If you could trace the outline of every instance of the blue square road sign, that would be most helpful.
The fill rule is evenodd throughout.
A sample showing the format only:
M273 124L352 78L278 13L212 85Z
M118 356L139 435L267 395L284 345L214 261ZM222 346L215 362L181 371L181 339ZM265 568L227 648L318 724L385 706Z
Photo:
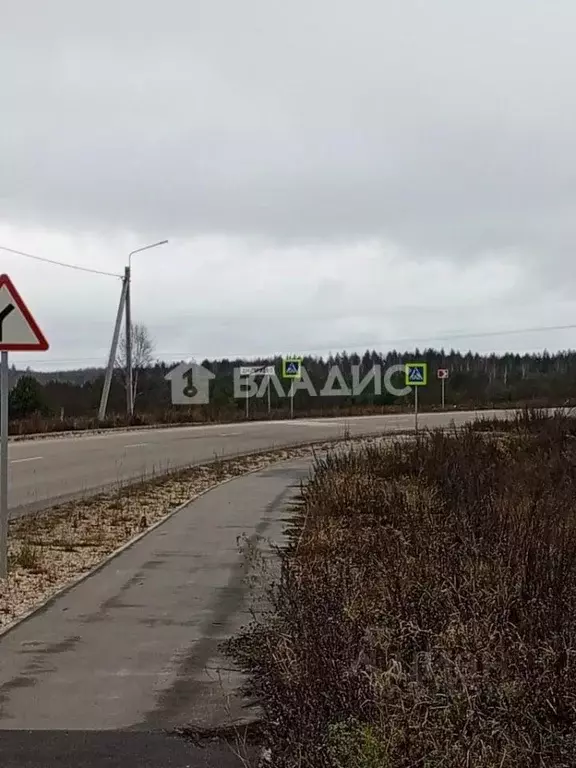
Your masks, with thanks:
M282 372L283 378L288 378L299 379L301 376L302 360L298 358L288 358L283 360Z
M405 367L405 380L407 386L426 386L428 373L427 368L427 363L408 363Z

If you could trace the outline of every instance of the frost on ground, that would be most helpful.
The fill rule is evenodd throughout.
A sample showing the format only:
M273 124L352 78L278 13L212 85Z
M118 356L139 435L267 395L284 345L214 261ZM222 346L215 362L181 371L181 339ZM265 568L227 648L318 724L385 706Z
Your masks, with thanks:
M128 488L57 506L47 511L10 521L8 537L9 570L7 579L0 582L0 629L10 624L81 575L89 571L109 555L165 517L176 507L194 498L221 482L283 460L311 456L314 451L321 452L334 448L334 441L320 444L284 449L227 460L217 460L211 463L150 480ZM337 444L346 447L353 443L378 441L377 436L344 441Z

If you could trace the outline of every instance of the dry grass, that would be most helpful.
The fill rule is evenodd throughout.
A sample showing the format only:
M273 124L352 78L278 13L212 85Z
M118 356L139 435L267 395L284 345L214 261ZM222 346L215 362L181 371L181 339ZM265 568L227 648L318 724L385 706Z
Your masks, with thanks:
M576 419L541 419L534 413L528 423L520 419L507 435L498 437L469 428L457 434L428 433L414 440L361 449L317 463L315 478L303 489L286 550L282 551L278 580L270 587L271 608L226 647L248 675L247 693L261 704L274 766L357 768L447 768L574 767L576 756Z
M0 628L6 626L83 573L87 572L120 547L165 517L172 509L223 481L282 460L308 456L315 450L322 450L323 445L276 450L228 460L216 458L208 464L148 480L136 485L86 499L57 506L48 511L10 521L8 537L9 567L8 579L0 582Z

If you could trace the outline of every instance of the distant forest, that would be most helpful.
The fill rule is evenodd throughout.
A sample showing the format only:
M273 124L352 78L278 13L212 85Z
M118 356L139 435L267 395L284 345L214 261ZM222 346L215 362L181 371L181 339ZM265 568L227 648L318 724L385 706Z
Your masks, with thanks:
M438 407L440 403L440 383L435 376L438 368L448 368L450 373L446 386L446 407L484 407L527 404L536 406L576 404L576 352L568 351L559 353L487 355L428 349L410 352L391 351L385 354L367 350L363 355L345 352L326 358L303 356L303 365L317 390L321 389L332 366L339 366L346 381L351 382L351 366L360 364L362 375L378 364L383 368L400 363L421 361L429 363L429 384L420 390L420 402L424 408ZM11 369L11 420L25 419L34 414L53 419L96 418L103 384L103 370L97 369L41 373ZM233 398L233 368L242 365L274 365L280 375L281 357L253 360L225 359L201 362L217 376L211 383L211 405L184 409L192 419L213 420L224 418L243 418L245 400ZM398 410L411 406L411 397L397 398L385 391L376 396L371 385L361 395L312 399L306 391L297 392L294 401L294 411L321 414L325 412ZM145 414L166 420L166 414L183 411L170 405L170 384L163 378L176 364L157 363L138 369L138 389L135 401L135 420L143 419ZM117 369L110 394L108 412L119 419L125 414L126 402L123 370ZM288 398L280 398L272 386L271 403L275 416L289 410ZM251 400L250 409L253 416L265 415L267 411L266 397Z

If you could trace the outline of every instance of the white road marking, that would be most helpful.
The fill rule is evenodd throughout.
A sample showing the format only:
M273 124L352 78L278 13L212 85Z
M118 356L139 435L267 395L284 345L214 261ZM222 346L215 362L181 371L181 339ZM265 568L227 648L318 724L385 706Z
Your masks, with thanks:
M28 457L30 458L25 458L10 460L10 464L29 462L41 460L44 458L42 457Z
M242 434L241 432L228 432L226 433L219 433L218 437L219 436L236 436Z
M146 446L149 444L147 443L137 443L133 444L129 444L124 446L126 448L133 448Z
M339 427L344 425L348 422L342 421L329 421L327 420L318 422L295 419L296 420L287 420L281 423L286 426L299 427L329 427Z

